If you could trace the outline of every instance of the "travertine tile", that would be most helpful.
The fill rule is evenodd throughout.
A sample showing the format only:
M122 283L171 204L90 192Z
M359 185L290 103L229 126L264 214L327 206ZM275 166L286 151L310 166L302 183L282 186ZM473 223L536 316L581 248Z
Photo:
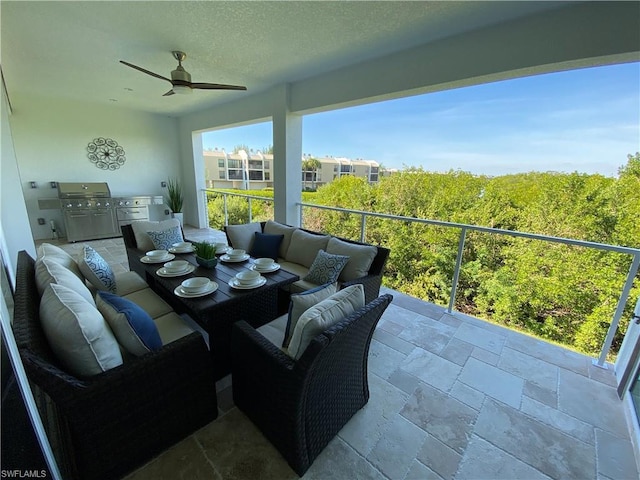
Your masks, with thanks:
M505 371L471 357L463 368L459 378L460 381L477 390L484 393L489 396L508 404L515 408L519 408L521 400L524 383L523 379Z
M370 373L369 380L370 398L368 403L351 418L338 434L344 440L361 455L366 457L387 429L390 421L403 407L408 397L406 393L398 389L374 374Z
M440 356L448 360L461 366L463 366L471 355L475 347L471 344L457 338L452 338L442 351L440 352Z
M615 388L607 386L601 383L570 371L561 370L559 377L559 409L564 412L579 419L623 438L627 435L627 427L624 415L623 405L618 398Z
M418 460L423 463L442 478L446 480L453 479L462 458L461 454L441 442L431 435L428 434L417 456Z
M479 327L467 323L463 323L458 328L455 334L455 337L498 355L500 354L505 343L506 337Z
M461 371L461 367L439 356L417 347L411 354L407 356L400 367L407 372L417 377L424 382L441 390L447 392L451 389Z
M406 355L376 340L372 340L370 347L368 362L369 370L385 380L400 366L406 357Z
M594 454L594 447L563 433L552 427L537 421L515 409L491 399L487 399L482 407L473 432L495 446L501 449L552 478L562 479L567 478L593 478L596 470Z
M557 366L510 348L505 347L502 352L497 366L503 370L509 372L537 385L553 392L557 391L558 377L558 368Z
M390 383L406 393L411 394L416 389L420 382L418 378L405 371L401 369L397 369L388 379L389 383Z
M529 398L525 396L522 401L521 410L525 413L536 419L584 442L593 445L595 440L593 426L581 421L574 417Z
M434 472L416 459L411 462L410 468L405 477L404 480L444 480L438 474Z
M596 446L598 474L606 476L613 479L632 479L637 474L633 449L628 439L622 439L600 429L596 429Z
M532 399L554 408L558 408L558 399L557 388L552 391L544 388L534 383L525 380L525 385L522 393Z
M367 458L376 468L390 478L404 478L409 469L409 465L416 456L420 447L425 440L426 434L423 430L400 415L396 414L390 423L384 435L380 439Z
M406 355L410 353L415 347L414 345L398 337L398 334L393 334L385 330L380 328L376 328L374 332L373 338L378 341Z
M455 478L459 480L467 479L472 480L513 480L517 479L536 480L549 480L549 477L478 436L474 435L471 439L468 446Z
M349 479L376 480L386 480L386 477L341 439L336 436L327 446L307 471L301 479L306 480ZM251 477L251 480L256 479L259 477Z
M485 399L485 394L459 381L456 381L451 390L450 395L458 400L474 409L479 411Z
M475 422L478 412L446 394L428 385L421 384L409 398L400 414L460 454L464 452Z

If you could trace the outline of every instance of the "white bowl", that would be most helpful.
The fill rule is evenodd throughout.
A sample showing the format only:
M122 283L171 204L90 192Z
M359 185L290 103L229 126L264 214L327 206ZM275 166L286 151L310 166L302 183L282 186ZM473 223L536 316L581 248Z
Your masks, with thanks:
M189 264L190 263L184 260L174 260L176 261L171 261L164 264L164 267L167 272L172 273L180 272L185 271Z
M275 263L273 259L269 258L256 258L254 262L257 268L262 269L268 269L272 268L274 263Z
M187 250L191 248L192 247L192 243L190 242L176 242L171 246L177 250Z
M254 284L258 281L260 277L260 273L252 270L245 270L238 273L235 277L239 284L244 285L250 285Z
M209 284L209 279L206 277L193 277L183 281L181 284L183 291L187 293L198 293L204 291Z
M216 251L217 252L226 252L228 248L228 245L225 243L215 243Z
M227 252L228 256L232 258L236 258L244 256L246 252L244 249L233 249Z
M151 251L147 251L146 254L147 257L154 260L163 258L167 256L169 251L165 250L153 250Z

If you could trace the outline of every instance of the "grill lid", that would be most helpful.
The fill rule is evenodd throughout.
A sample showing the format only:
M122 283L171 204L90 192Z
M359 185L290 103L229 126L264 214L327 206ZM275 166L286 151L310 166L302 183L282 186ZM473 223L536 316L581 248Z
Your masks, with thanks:
M62 199L75 198L110 198L110 191L106 182L81 183L69 182L58 182L58 197Z

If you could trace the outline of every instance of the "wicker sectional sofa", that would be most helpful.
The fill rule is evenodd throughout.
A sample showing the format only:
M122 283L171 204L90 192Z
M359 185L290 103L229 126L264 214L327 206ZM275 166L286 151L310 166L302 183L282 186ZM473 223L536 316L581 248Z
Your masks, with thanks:
M324 250L330 254L349 256L349 260L337 279L337 287L341 289L354 284L363 284L365 292L365 299L368 304L379 296L384 268L390 252L386 247L376 246L286 225L272 221L225 226L225 231L230 247L244 249L251 254L255 249L256 233L271 236L283 236L279 245L277 259L282 268L298 275L302 279L291 285L290 293L298 293L315 288L319 285L304 279L307 275L319 251Z
M159 453L217 417L217 400L209 351L200 333L194 331L132 271L116 275L117 294L143 307L156 323L162 344L160 348L138 356L128 354L120 343L123 361L120 365L92 375L79 375L68 362L69 358L59 356L60 345L51 343L50 330L45 331L42 315L49 316L46 311L53 290L69 292L60 287L64 282L47 285L41 295L42 279L37 280L40 270L35 260L25 250L18 254L13 330L23 364L31 382L48 435L64 478L85 479L108 479L119 478L150 460ZM88 302L78 317L95 316ZM57 267L60 280L67 275ZM67 259L67 268L74 270L73 264ZM85 288L75 282L76 291Z

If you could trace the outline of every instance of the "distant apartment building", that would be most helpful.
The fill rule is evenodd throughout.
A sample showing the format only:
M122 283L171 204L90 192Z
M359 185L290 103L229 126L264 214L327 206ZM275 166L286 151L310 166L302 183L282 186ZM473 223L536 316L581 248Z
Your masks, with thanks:
M233 153L226 152L223 148L203 151L204 159L206 184L208 188L239 189L256 189L273 188L273 155L251 150L249 153L243 150ZM342 157L315 157L319 161L320 167L315 170L302 170L301 175L301 185L303 189L312 189L317 188L345 175L349 175L365 178L370 183L377 183L381 173L378 161L358 159L353 160ZM302 162L312 157L303 154Z

